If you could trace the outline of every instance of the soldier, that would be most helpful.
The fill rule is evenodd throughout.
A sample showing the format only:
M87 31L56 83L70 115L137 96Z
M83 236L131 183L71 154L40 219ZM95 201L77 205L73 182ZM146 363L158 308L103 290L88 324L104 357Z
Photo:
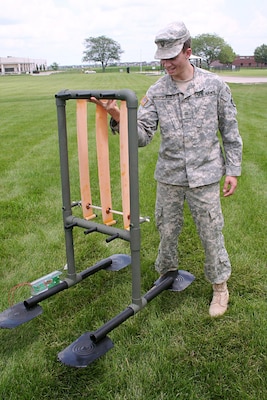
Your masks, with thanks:
M160 60L167 73L149 88L138 109L138 143L140 147L150 144L159 124L161 136L161 141L155 173L157 184L157 191L155 215L160 241L155 267L163 278L178 268L177 242L183 225L183 211L185 199L187 201L205 252L205 262L204 269L206 278L213 285L213 296L209 310L210 316L215 317L224 314L227 309L229 298L227 283L231 273L231 265L224 243L222 231L224 223L220 200L220 180L225 175L223 194L226 198L233 194L237 186L237 177L241 175L242 141L239 133L236 115L236 110L229 87L216 75L196 67L189 62L192 53L190 33L183 22L173 22L157 33L155 40L157 47L155 58ZM98 100L91 99L98 104L102 104L111 115L111 127L113 131L119 131L119 123L120 111L113 99L105 104ZM222 146L217 135L219 130Z

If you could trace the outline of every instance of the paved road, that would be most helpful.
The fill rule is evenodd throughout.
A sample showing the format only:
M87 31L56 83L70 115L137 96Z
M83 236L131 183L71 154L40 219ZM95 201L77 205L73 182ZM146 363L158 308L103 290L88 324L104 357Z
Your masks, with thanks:
M224 81L228 83L242 83L246 84L267 83L267 77L244 77L226 76L221 76Z

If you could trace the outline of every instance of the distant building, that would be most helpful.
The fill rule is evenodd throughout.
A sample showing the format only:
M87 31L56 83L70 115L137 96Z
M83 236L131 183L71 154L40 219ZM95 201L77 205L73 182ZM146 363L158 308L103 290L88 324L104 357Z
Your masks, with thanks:
M260 67L266 67L266 64L262 63L257 63L254 58L254 56L237 56L233 62L232 65L233 65L236 67L255 68Z
M0 57L0 73L1 75L10 74L21 74L38 72L47 70L47 61L44 59L35 59L25 58L13 57L9 56L11 57Z
M231 64L228 65L220 63L217 59L217 61L213 61L210 65L211 68L218 69L223 69L227 68L227 69L231 68L233 69L238 68L236 69L245 68L266 68L267 64L262 63L258 63L255 61L254 56L240 56L238 55Z

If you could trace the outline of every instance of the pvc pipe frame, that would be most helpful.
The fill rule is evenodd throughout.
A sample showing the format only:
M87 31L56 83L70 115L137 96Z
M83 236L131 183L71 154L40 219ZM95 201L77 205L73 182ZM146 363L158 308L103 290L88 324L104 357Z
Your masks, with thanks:
M134 306L135 312L144 307L146 303L146 299L141 297L141 280L140 257L140 232L139 209L138 156L137 115L138 100L134 92L127 89L117 91L79 90L78 91L64 90L56 94L59 146L62 195L62 206L63 220L65 232L65 242L68 271L68 282L70 286L76 283L79 279L76 273L73 238L73 227L79 227L84 228L120 238L130 242L132 273L132 302ZM130 215L131 217L129 230L121 229L111 226L101 224L81 218L76 217L72 215L72 208L70 192L69 162L68 159L68 141L66 117L66 102L70 100L89 99L92 97L99 99L114 99L126 102L127 112L128 136L129 169L130 203Z
M96 343L100 341L110 332L129 318L139 311L139 309L136 310L135 304L131 304L126 308L119 314L112 319L107 322L101 327L99 328L90 335L92 342ZM152 288L144 295L143 300L145 305L152 300L162 292L170 287L174 281L174 277L166 277L159 285Z
M24 300L24 306L28 309L29 309L35 306L40 302L51 297L56 294L64 290L69 288L73 283L73 281L68 282L68 278L60 283L53 287L45 291L33 296L28 299ZM75 283L79 282L84 279L98 271L106 268L112 264L112 259L110 258L105 259L107 260L103 260L91 267L90 267L83 271L78 274L77 275L77 279Z

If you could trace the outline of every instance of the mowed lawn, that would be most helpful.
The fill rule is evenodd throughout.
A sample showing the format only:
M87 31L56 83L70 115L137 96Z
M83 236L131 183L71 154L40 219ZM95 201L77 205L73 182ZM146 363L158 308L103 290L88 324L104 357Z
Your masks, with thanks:
M185 206L185 225L179 242L180 268L192 272L197 279L184 291L177 293L165 291L142 310L108 335L115 345L113 349L86 368L79 369L67 367L57 360L57 354L86 332L97 329L131 304L131 266L117 272L101 271L78 284L42 302L43 314L14 329L0 329L0 400L66 399L111 400L171 400L175 399L198 400L254 400L267 398L267 322L267 259L266 254L267 222L267 133L266 118L267 84L248 85L230 84L237 108L240 131L244 142L243 171L236 194L230 198L221 198L225 221L224 236L233 267L232 277L229 282L230 298L229 310L222 318L212 319L207 314L212 293L211 286L205 279L203 273L204 255L189 211ZM63 224L55 94L62 89L133 89L139 101L147 89L159 77L149 75L114 73L85 75L77 72L52 74L48 76L0 76L1 138L0 175L0 292L0 312L30 296L30 282L55 270L60 270L64 279L66 261ZM140 214L150 217L150 222L141 225L141 252L142 292L147 292L157 277L154 266L159 240L154 218L156 184L153 177L159 143L158 133L149 146L139 150ZM105 235L95 233L84 235L83 229L77 228L74 232L76 266L79 272L102 259L118 253L130 254L129 243L117 239L107 245ZM67 113L72 201L80 200L75 111L75 101L67 103ZM89 104L88 111L91 183L96 201L98 197L95 145L94 105ZM112 191L116 205L120 191L118 155L119 136L109 135L112 180Z

